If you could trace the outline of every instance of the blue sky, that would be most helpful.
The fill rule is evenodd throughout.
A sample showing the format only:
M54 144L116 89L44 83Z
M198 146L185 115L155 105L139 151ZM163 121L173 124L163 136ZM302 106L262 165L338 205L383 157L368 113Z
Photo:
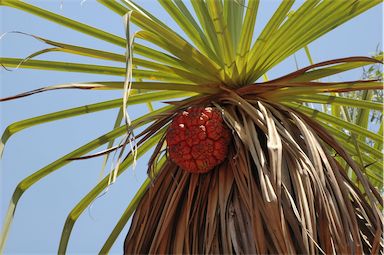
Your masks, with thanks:
M20 200L6 248L5 254L52 254L56 253L65 219L70 211L97 182L102 162L101 157L91 160L72 162L39 182L26 192ZM95 138L111 130L118 110L109 110L96 113L45 124L22 131L11 138L7 143L1 164L0 176L1 190L1 220L2 220L15 187L22 179L49 163ZM148 155L138 161L136 169L126 171L111 188L108 193L95 201L91 209L86 211L75 224L69 244L68 253L79 254L96 254L145 177ZM329 33L309 45L314 61L318 62L335 58L373 54L378 44L382 45L382 6L377 6ZM28 118L56 111L121 97L122 92L94 91L76 91L64 90L40 94L14 101L1 103L1 113L0 117L1 133L11 123ZM22 31L58 41L124 54L124 49L17 10L1 7L1 33L9 31ZM86 74L18 69L11 72L1 70L0 98L44 86L74 82L120 80L120 77ZM45 1L26 1L117 35L124 36L122 18L93 0L88 0L81 7L80 0L63 1L62 9L60 0ZM23 58L36 51L48 47L42 43L24 35L8 34L0 42L1 56ZM109 65L115 63L74 56L69 54L49 53L40 59ZM278 4L276 0L266 0L262 2L258 18L256 34L260 31ZM155 1L149 0L138 1L176 30L180 31ZM296 70L294 59L290 57L267 75L274 77ZM110 253L122 254L122 243L128 228L126 227ZM361 78L361 69L334 78L350 80ZM145 106L129 107L132 119L145 112ZM303 51L296 54L300 68L309 64Z

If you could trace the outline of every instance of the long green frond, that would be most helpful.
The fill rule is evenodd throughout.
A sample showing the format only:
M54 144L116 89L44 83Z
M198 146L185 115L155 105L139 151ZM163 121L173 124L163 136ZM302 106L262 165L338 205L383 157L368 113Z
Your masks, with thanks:
M321 120L321 121L332 124L339 127L339 128L344 129L361 134L361 135L371 139L375 141L383 141L383 137L366 129L359 126L355 124L347 122L339 118L333 116L305 106L299 104L286 102L285 104L310 116L315 119Z
M329 67L321 68L311 71L309 71L292 80L292 82L299 82L312 81L320 79L326 77L337 74L357 68L367 65L369 65L373 63L371 62L350 62L352 63L347 63L336 65Z
M289 98L285 99L288 101L291 100L295 100L303 102L313 103L328 104L333 104L346 106L362 108L367 109L371 109L381 111L383 108L383 103L371 102L373 101L365 100L361 100L349 98L338 96L316 94L314 95L298 95L294 97Z
M257 14L259 4L259 0L248 1L248 4L244 20L244 23L241 29L240 40L239 44L237 45L236 58L236 64L238 68L241 75L243 70L246 71L247 61L247 57L249 53L251 45L254 32Z
M32 14L43 18L75 30L97 38L120 46L125 47L125 42L124 38L122 38L107 32L73 20L35 6L18 0L1 0L0 3L2 5L12 7Z
M124 134L127 130L126 126L122 126L109 132L86 144L60 158L46 166L37 171L33 174L22 180L17 186L14 192L4 220L0 242L0 254L3 251L5 244L10 228L17 205L23 193L40 180L55 171L62 167L71 162L70 159L79 157L107 143L111 140L116 138ZM164 112L173 108L173 106L168 106L147 114L133 121L132 124L133 126L138 125L142 125L148 122L148 118L157 114Z
M235 63L233 62L235 54L232 40L229 33L228 26L224 18L223 3L218 0L207 1L208 11L210 15L209 16L212 20L213 25L217 39L218 44L222 51L222 56L224 61L225 67L225 72L231 76L236 68Z
M266 51L258 52L261 56L253 55L259 60L252 60L254 73L251 80L255 80L268 70L279 63L287 57L310 43L314 40L350 19L382 2L380 0L346 1L316 1L307 1L295 12L287 20L274 34ZM301 15L301 13L305 11L305 15ZM289 30L289 33L284 32Z
M209 43L213 50L219 58L220 61L219 64L221 68L224 68L224 62L222 58L219 56L223 56L222 51L223 51L219 44L218 39L216 35L215 28L212 19L210 18L206 2L203 0L190 0L191 4L192 5L200 23L209 41Z
M147 189L153 180L153 179L148 177L143 183L134 196L127 207L109 236L100 251L99 254L107 254L110 250L110 249L115 242L118 237L137 207L137 206L147 190ZM160 160L155 170L155 174L160 170L164 163L166 159L164 155Z
M8 126L3 133L1 138L0 151L0 155L2 155L4 147L9 138L15 134L25 129L38 125L62 119L74 117L82 115L115 108L122 106L122 98L119 99L111 100L103 102L87 105L65 110L47 114L31 118L16 122ZM167 99L184 97L194 95L194 94L189 92L167 91L160 92L144 93L130 96L128 103L128 105L139 104L147 102Z
M94 187L71 211L68 216L63 229L59 247L58 254L65 254L71 233L74 225L77 220L87 207L93 202L95 198L107 188L109 179L109 176L107 176ZM157 143L159 138L163 135L164 130L162 130L139 146L137 150L137 157L140 157ZM131 154L120 164L118 172L118 176L120 175L133 163L134 159L133 154Z
M274 13L272 17L267 24L252 47L247 59L247 74L251 77L254 73L255 67L260 60L260 55L263 51L263 49L267 47L270 39L275 33L278 28L285 19L287 14L294 3L294 0L289 0L287 1L283 1L278 8ZM252 82L251 79L247 81Z
M183 30L202 53L209 57L217 62L217 57L210 46L208 40L203 32L196 22L195 20L182 1L178 1L174 3L170 0L158 0L163 7L172 17Z
M103 75L121 76L125 76L125 69L118 67L105 66L89 64L83 64L68 62L51 61L41 60L29 60L22 63L23 59L11 58L0 58L0 63L6 67L10 68L14 67L35 69L71 72L91 73ZM173 74L147 70L133 69L133 76L136 78L151 80L183 81L183 79ZM20 62L23 64L19 66Z

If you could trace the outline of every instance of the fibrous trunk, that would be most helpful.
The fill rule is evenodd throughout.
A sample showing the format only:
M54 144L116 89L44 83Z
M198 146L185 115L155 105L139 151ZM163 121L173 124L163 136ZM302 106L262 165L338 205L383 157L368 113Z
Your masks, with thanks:
M366 180L359 167L332 138L315 121L288 108L265 101L223 97L220 102L226 120L233 134L227 159L217 167L205 174L196 174L184 171L170 160L166 161L136 210L131 227L125 241L124 254L173 253L197 254L210 253L230 254L234 253L265 254L313 254L317 253L346 254L379 253L381 249L382 219L378 208L382 205L380 196ZM349 179L344 169L346 164L352 168L361 184L359 189Z

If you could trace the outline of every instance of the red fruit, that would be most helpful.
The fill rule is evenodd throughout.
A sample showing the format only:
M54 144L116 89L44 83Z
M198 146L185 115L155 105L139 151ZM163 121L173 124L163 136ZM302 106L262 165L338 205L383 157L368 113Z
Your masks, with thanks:
M211 107L194 107L186 110L175 116L170 126L166 136L166 143L167 141L169 155L172 161L173 161L184 170L193 173L205 173L212 169L219 164L226 158L228 151L228 145L230 141L230 131L223 121L220 111Z

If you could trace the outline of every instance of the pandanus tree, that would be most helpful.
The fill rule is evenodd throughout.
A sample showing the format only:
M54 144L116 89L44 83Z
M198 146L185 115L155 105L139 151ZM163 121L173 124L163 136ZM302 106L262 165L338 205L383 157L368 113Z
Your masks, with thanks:
M64 226L58 252L65 253L74 224L87 207L139 157L154 148L148 164L148 177L101 248L100 253L107 253L131 217L132 222L124 243L124 253L226 253L318 253L357 254L382 252L382 155L383 135L371 131L364 121L352 123L347 113L350 107L357 108L363 121L373 111L382 111L382 103L372 101L368 94L383 87L381 81L376 79L330 82L330 76L364 66L382 63L382 57L347 56L316 63L269 81L266 73L290 56L323 35L381 2L376 0L336 1L307 0L293 10L294 1L282 1L259 35L253 36L260 0L193 0L189 2L178 0L158 0L184 34L180 35L160 19L132 1L97 0L103 5L124 18L126 38L120 37L18 0L0 0L1 5L18 9L122 47L123 55L30 35L52 47L35 53L25 59L1 58L2 67L9 69L13 67L103 74L123 77L114 81L86 82L45 87L0 99L5 101L55 89L121 90L123 98L52 113L17 122L7 127L2 136L2 147L13 134L26 128L47 122L113 108L121 108L113 130L60 158L21 181L15 190L3 226L1 244L3 249L20 197L35 183L74 160L105 156L112 152L118 154L116 167L89 192L69 214ZM125 68L33 59L53 51L125 63ZM167 104L131 121L127 105L155 102L165 100ZM365 91L359 100L347 96L348 92ZM130 24L136 25L140 30L132 33ZM107 144L107 149L89 153ZM122 141L114 145L116 138Z

